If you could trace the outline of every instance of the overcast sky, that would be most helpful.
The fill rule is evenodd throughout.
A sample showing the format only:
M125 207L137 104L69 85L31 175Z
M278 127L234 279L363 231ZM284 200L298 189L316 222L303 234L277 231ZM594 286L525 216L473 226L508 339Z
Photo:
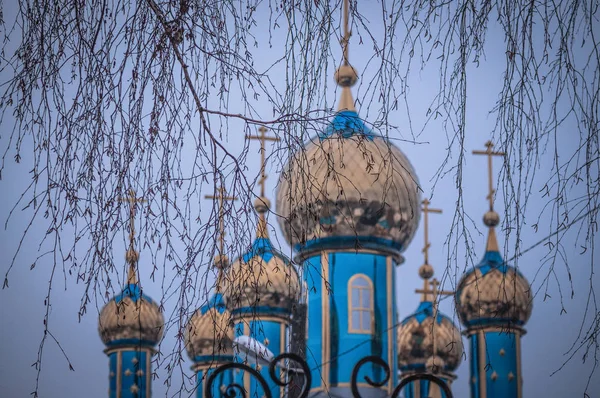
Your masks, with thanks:
M562 284L564 300L561 304L556 283L550 280L546 291L543 278L546 272L536 275L547 248L542 245L530 251L519 260L520 270L533 285L536 295L531 319L526 326L527 332L522 341L524 389L525 397L555 397L582 396L593 365L593 358L582 364L583 351L579 351L563 369L553 375L568 358L567 352L577 340L586 308L590 283L590 257L577 255L582 250L575 242L576 231L571 231L565 238L565 250L570 256L570 267L575 294L571 299L569 283ZM43 332L44 298L47 293L51 260L48 256L37 262L34 269L29 269L38 255L38 243L46 232L42 223L34 224L11 273L9 287L0 291L0 395L7 397L27 397L36 387L36 371L31 365L36 361ZM61 351L53 341L47 340L43 353L43 369L40 380L41 397L106 397L108 388L108 361L97 332L98 309L92 306L79 322L78 313L84 286L68 275L66 281L60 275L54 287L50 318L51 329L75 368L71 372ZM431 196L432 206L444 210L443 214L430 216L431 261L440 279L445 268L448 248L444 246L452 220L457 194L453 176L449 174L437 184L434 192L432 179L445 156L448 140L440 128L429 127L413 142L403 125L392 137L414 166L426 196ZM466 148L482 150L496 121L489 115L502 83L504 51L493 51L495 45L502 49L502 36L492 29L487 59L478 67L470 70L468 93L469 100ZM4 229L4 223L20 194L30 182L31 158L31 142L25 142L20 165L8 160L0 185L0 218L3 227L0 231L0 272L4 277L31 214L18 208ZM422 226L405 254L406 262L396 270L399 316L403 318L415 310L421 297L413 291L422 286L416 271L423 261L422 253ZM487 207L487 182L485 157L469 156L465 172L464 198L468 214L484 230L480 220ZM439 70L432 68L414 74L409 95L414 126L423 126L427 108L437 89ZM534 224L546 200L539 192L553 161L547 156L542 161L526 217ZM351 44L351 63L361 74L372 55L372 48L366 44L361 46L354 40ZM276 37L274 49L267 50L266 33L259 35L256 63L266 66L279 56ZM158 300L161 295L160 281L152 282L144 272L146 255L141 251L140 266L145 293ZM468 397L468 365L463 361L453 388L456 397ZM233 123L226 145L234 153L242 152L241 125ZM542 227L537 234L527 226L522 237L524 247L529 247L544 237L548 231ZM568 123L557 144L567 152L575 150L578 143L569 133ZM154 397L165 396L168 390L164 383L167 373L163 367L153 385ZM164 353L171 353L177 331L170 329L160 347ZM592 397L600 396L600 375L595 373L587 393ZM0 146L4 151L12 123L5 119L0 136ZM442 301L441 310L457 322L452 300ZM273 201L277 171L272 169L267 183L269 196ZM258 156L249 156L249 175L254 176L259 172ZM272 110L269 104L258 100L255 105L265 118L270 117ZM359 5L360 11L373 21L378 21L378 11ZM479 253L483 254L486 237L473 230ZM176 372L171 381L170 396L177 390L183 376ZM567 281L566 266L558 264L555 271L558 279ZM460 276L461 268L457 274L451 273L444 287L449 290ZM407 118L399 109L396 124L403 124ZM496 206L499 213L503 214L502 191ZM328 96L333 104L336 93L332 84ZM499 244L506 250L504 234L499 232ZM251 152L258 154L258 142L250 143ZM501 165L501 160L495 160L496 176ZM189 359L184 368L189 376L191 363ZM355 98L360 98L360 90L353 89ZM270 80L277 81L277 68ZM359 114L367 119L366 114L358 107ZM122 259L125 253L114 253ZM584 327L591 325L588 317ZM322 76L332 80L334 76ZM596 274L595 283L600 281Z

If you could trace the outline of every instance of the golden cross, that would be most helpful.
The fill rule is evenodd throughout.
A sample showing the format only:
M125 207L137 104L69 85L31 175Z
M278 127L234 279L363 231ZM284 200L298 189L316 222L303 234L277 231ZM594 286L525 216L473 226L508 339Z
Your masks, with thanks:
M139 257L138 253L134 250L135 230L135 214L137 203L143 203L147 201L142 198L137 198L134 190L130 189L128 192L128 196L124 198L119 198L119 202L128 202L130 205L130 212L129 239L130 242L128 252L127 250L126 258L130 265L128 275L128 279L129 283L135 283L135 271L134 267Z
M422 210L424 214L424 248L421 250L424 254L425 264L429 264L428 261L428 250L431 245L428 239L428 213L434 213L441 214L443 210L439 209L433 209L428 207L430 203L429 200L426 199L422 201L423 206Z
M266 161L265 141L272 141L276 142L281 140L277 137L266 137L267 127L261 126L258 130L260 133L260 135L246 135L246 139L251 139L259 140L261 144L260 155L261 153L261 177L259 181L259 185L261 186L261 192L260 197L265 197L265 182L267 177L265 173Z
M431 281L425 280L423 289L416 289L415 292L423 295L422 301L430 301L435 302L438 295L452 295L455 293L451 291L437 290L440 283L435 277Z
M224 221L224 201L229 200L234 201L239 198L235 197L225 196L225 189L222 185L221 187L217 189L219 195L206 195L205 199L214 199L218 200L219 212L219 253L220 255L224 254L224 240L225 236Z
M344 35L341 41L343 48L343 59L344 65L349 65L349 59L348 48L349 42L351 35L349 28L349 0L344 0L343 16L344 18Z
M135 234L135 227L134 223L135 221L135 214L137 203L143 203L147 201L142 198L136 198L135 191L132 189L130 189L127 197L123 198L119 198L119 201L124 202L128 202L130 205L130 225L129 227L130 231L129 235L130 245L131 250L134 244Z
M493 198L495 191L493 185L492 160L492 156L503 156L506 154L503 152L496 152L492 151L493 144L490 140L484 145L488 148L484 151L479 150L475 150L471 153L478 155L488 155L488 183L489 193L487 198L489 201L490 207L490 211L493 211Z

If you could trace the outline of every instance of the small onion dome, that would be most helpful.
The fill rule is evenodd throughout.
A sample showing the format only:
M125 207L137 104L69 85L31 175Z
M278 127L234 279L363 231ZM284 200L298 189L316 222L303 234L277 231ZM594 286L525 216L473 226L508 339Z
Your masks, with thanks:
M131 283L126 286L123 291L108 302L100 312L98 330L103 343L109 348L120 346L139 346L154 347L162 338L164 326L164 318L156 302L142 292L140 286L136 283Z
M533 303L529 284L525 277L513 267L506 264L498 251L487 250L483 259L478 265L464 275L460 281L455 294L457 311L462 323L467 327L494 325L505 326L523 326L530 317Z
M278 184L276 204L280 216L279 221L286 240L297 250L304 253L325 248L356 248L358 243L361 247L384 250L399 255L410 243L418 226L420 215L420 197L418 180L413 168L404 154L384 137L368 129L355 111L345 110L338 112L324 132L308 142L290 161L285 167Z
M433 303L429 301L422 301L415 313L409 316L402 321L397 333L398 353L398 363L401 371L425 371L431 366L430 359L434 356L436 366L441 367L440 371L447 372L453 372L461 362L463 350L462 338L460 332L450 318L438 312L434 324ZM434 341L435 343L435 354L434 351Z
M299 301L300 288L299 277L294 267L288 259L274 248L266 234L262 237L257 237L250 250L235 262L225 276L227 304L233 315L248 313L254 314L258 313L287 316L291 313L293 306Z
M233 361L233 347L234 331L230 313L226 309L224 298L222 294L217 293L210 299L208 303L196 311L190 319L185 329L184 339L188 356L195 362L214 362L222 360L229 361Z

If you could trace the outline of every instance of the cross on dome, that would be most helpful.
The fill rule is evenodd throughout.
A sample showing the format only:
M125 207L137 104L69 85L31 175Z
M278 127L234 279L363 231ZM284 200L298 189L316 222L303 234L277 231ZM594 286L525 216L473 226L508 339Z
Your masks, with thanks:
M350 88L357 82L358 77L356 72L349 62L349 41L351 36L351 32L349 29L349 0L344 0L343 14L344 18L344 25L343 23L344 34L341 40L343 55L343 63L337 70L335 73L335 79L338 85L342 87L342 91L339 102L338 111L346 110L356 112Z
M265 172L266 164L266 152L265 145L266 141L270 141L277 142L281 139L277 137L268 137L266 134L268 130L265 126L261 126L258 130L261 135L246 135L245 138L252 140L259 140L261 145L260 151L261 159L261 177L258 182L261 188L260 195L261 198L265 197L265 184L267 177Z
M270 201L265 196L265 185L267 177L265 170L266 170L266 150L265 145L266 141L270 141L277 142L281 139L277 137L268 137L266 134L268 130L265 126L261 126L258 130L261 135L246 135L246 138L252 140L259 140L261 144L260 152L261 156L261 176L259 180L260 190L260 196L255 200L254 207L259 215L259 218L257 226L257 238L268 238L268 234L266 222L265 213L270 209Z
M479 150L473 150L472 153L476 155L487 155L488 159L488 184L489 192L487 198L489 201L490 211L494 211L494 198L495 190L493 186L493 174L492 170L493 166L492 161L492 156L505 156L505 152L492 151L493 143L490 141L486 141L485 145L487 149L485 151Z
M129 247L126 253L126 260L129 264L128 276L127 280L128 284L136 284L136 265L139 258L139 253L134 249L135 233L135 214L138 203L144 203L147 201L142 198L137 198L134 190L130 189L128 192L128 196L119 198L119 202L128 202L130 206L129 225Z
M218 236L219 252L213 263L215 267L219 270L216 284L217 290L219 292L223 274L223 270L228 266L228 260L225 254L225 238L224 215L224 203L226 200L235 201L239 198L232 196L227 196L225 188L221 185L217 190L217 195L206 195L205 199L218 200L219 215L218 213L219 223L219 232Z
M422 210L424 217L424 246L422 250L424 254L424 263L429 265L428 258L428 250L431 245L428 239L428 214L431 213L441 214L443 210L439 209L428 208L430 203L429 200L425 199L422 202L423 205Z
M495 190L493 186L492 156L505 156L505 152L492 151L493 144L491 141L487 141L485 145L487 148L485 151L475 150L472 153L476 155L487 155L488 159L488 194L487 198L489 201L489 211L484 214L484 224L489 227L489 232L486 250L489 251L499 251L499 247L497 241L494 227L496 227L499 223L499 215L494 209L494 196Z

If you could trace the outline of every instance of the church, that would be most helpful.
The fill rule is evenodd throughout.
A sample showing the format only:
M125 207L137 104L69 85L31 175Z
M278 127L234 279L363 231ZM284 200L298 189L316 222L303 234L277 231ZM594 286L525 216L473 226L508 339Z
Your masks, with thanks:
M300 151L291 156L279 179L273 206L265 194L265 147L266 128L259 129L261 145L261 190L253 205L258 218L255 238L249 250L230 260L224 253L223 201L230 199L223 188L214 197L221 206L219 253L213 262L219 276L207 303L196 310L185 328L184 342L196 379L195 397L370 397L450 398L453 382L469 383L472 398L522 397L521 339L532 310L532 297L529 284L522 274L503 260L495 229L501 219L494 209L492 158L500 155L488 142L486 150L473 153L487 156L489 176L488 189L489 210L482 218L489 232L486 247L481 249L481 262L462 276L455 291L442 291L429 261L428 216L441 210L430 208L428 200L421 200L417 172L402 151L359 117L350 89L359 77L348 61L348 0L344 2L343 62L334 75L340 90L339 107L322 132L308 140ZM128 279L121 293L108 302L99 315L99 331L109 363L109 398L151 398L151 359L164 331L164 318L156 302L142 292L135 274L139 255L134 247L133 219L136 199L134 192L129 199L132 204L130 244L126 257L130 267ZM404 261L403 252L411 244L421 220L424 224L424 263L416 270L423 281L423 287L396 286L395 271ZM417 288L421 301L408 317L399 319L396 290ZM285 239L295 252L293 261L281 253L270 238L266 224L276 218ZM454 299L461 328L438 310L439 299L447 295ZM455 370L460 366L469 366L470 380L456 380Z

